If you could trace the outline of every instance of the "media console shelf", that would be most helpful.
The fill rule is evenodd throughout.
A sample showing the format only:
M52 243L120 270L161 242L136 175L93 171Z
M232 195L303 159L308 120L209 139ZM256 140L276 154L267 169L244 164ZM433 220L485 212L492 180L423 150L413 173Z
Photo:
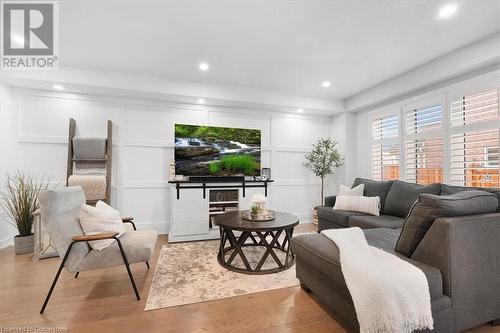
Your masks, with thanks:
M180 189L203 189L203 198L206 199L206 189L213 189L242 188L242 195L244 198L246 193L245 190L247 188L264 188L265 196L267 195L268 184L273 182L273 180L254 180L232 181L223 182L219 181L195 181L184 180L180 181L169 181L170 184L176 184L177 199L180 200Z

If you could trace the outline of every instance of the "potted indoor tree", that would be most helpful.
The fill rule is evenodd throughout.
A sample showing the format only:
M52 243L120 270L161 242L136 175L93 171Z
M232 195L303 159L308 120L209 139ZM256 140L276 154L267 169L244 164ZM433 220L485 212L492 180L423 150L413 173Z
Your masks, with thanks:
M34 249L34 237L32 232L33 218L33 214L39 207L38 195L40 191L47 189L48 185L48 181L44 180L37 182L33 176L20 171L13 176L7 175L6 183L0 194L0 205L7 216L7 222L17 228L19 234L14 237L15 253L20 254L31 253Z
M327 176L334 173L335 169L342 166L344 163L344 159L337 148L337 141L328 137L327 139L321 139L315 144L313 144L313 150L309 153L305 155L306 162L303 165L312 170L315 175L321 178L321 205L324 205L324 181ZM314 208L313 213L316 218L316 210Z

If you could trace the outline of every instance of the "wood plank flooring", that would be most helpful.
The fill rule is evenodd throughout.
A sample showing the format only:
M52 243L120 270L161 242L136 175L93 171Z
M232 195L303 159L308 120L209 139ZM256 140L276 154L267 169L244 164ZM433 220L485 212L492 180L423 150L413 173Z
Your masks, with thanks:
M151 311L143 311L161 246L167 243L167 236L161 236L158 241L149 272L144 264L132 264L132 270L141 295L141 301L136 301L124 266L88 272L82 272L76 280L71 273L63 271L44 315L39 314L40 308L60 262L58 258L33 261L30 255L15 255L12 247L0 250L0 332L6 332L9 327L26 327L33 329L52 329L45 332L177 332L260 332L332 332L336 333L345 332L332 316L327 313L315 299L298 287L289 288L241 296L214 301ZM500 333L500 328L486 325L470 331L476 333ZM301 224L295 231L304 232L316 228L311 224Z

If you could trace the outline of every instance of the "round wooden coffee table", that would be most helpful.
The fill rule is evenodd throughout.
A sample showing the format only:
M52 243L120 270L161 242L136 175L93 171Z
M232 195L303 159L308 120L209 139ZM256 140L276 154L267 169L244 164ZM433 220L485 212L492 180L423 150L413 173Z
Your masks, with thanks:
M295 263L295 256L291 249L290 242L293 235L293 229L299 222L299 218L291 214L275 211L275 219L270 221L262 222L255 222L242 219L242 211L234 211L222 214L215 217L215 224L219 226L220 232L220 243L218 257L219 263L224 267L232 271L249 274L266 274L278 272L288 269ZM252 260L252 264L248 259L245 250L250 250L254 259L257 254L257 260ZM235 261L237 255L243 264L238 266ZM269 255L272 259L273 266L269 267ZM258 251L258 246L263 251ZM266 268L263 267L266 262Z

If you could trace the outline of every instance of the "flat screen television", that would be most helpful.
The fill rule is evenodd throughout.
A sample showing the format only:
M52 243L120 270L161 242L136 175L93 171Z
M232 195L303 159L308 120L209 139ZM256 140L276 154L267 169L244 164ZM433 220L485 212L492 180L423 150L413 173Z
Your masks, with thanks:
M249 129L175 124L175 169L176 175L191 176L259 176L261 165L261 131L257 129Z

